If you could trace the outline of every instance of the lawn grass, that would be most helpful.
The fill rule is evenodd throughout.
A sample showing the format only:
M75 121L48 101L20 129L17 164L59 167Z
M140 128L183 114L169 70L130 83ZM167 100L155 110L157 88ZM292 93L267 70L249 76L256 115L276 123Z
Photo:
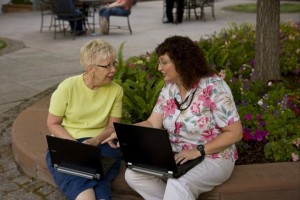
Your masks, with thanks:
M240 4L224 7L223 10L237 12L254 13L256 13L256 3L250 3L246 4ZM288 3L282 3L280 6L280 12L283 13L290 13L299 12L300 14L300 4Z
M0 49L4 48L5 46L6 48L6 43L2 40L0 38Z

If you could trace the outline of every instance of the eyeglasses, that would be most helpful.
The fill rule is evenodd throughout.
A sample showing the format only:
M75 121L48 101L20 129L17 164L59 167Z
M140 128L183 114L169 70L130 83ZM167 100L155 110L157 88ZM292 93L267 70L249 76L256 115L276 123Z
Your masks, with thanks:
M107 65L97 65L95 66L100 67L108 69L112 69L112 67L116 67L117 63L117 61L115 61Z
M164 67L168 64L172 62L170 61L163 61L163 62L159 60L158 61L158 65L162 66L163 67Z
M181 103L178 102L176 98L174 98L175 103L178 110L179 109L181 111L183 111L187 109L188 109L191 104L195 94L197 90L197 87L194 92L192 94L185 98L185 100ZM189 98L190 100L188 104L185 108L181 108L183 104L185 104L188 100Z

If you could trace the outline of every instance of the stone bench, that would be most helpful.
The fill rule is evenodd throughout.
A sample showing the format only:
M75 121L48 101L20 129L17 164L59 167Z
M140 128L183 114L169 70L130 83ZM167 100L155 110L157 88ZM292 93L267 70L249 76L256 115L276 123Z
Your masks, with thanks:
M198 199L223 199L237 200L277 199L300 200L300 162L284 162L282 163L256 164L250 165L237 165L231 177L228 181L209 192L200 195ZM53 185L55 185L53 180L46 166L45 159L45 154L47 147L46 139L45 135L49 133L46 124L50 95L48 95L37 102L20 113L14 122L12 129L12 143L13 155L15 160L22 171L33 178L45 181ZM114 181L112 185L113 199L126 199L136 200L143 199L126 184L124 177L125 166L123 162L120 173Z

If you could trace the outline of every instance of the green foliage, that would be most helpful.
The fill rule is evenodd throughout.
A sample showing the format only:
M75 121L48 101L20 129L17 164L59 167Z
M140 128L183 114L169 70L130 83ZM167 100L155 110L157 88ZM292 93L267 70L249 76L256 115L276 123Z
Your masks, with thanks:
M280 28L281 26L280 33L280 45L281 43L280 50L280 60L281 72L286 75L286 74L293 73L300 73L300 42L300 23L296 24L291 22L287 23L281 23Z
M6 47L6 43L2 40L0 38L0 50Z
M254 67L255 47L255 27L251 24L246 23L239 25L235 23L229 24L229 28L223 29L218 33L211 35L208 39L204 38L200 38L199 45L206 52L209 63L219 71L228 68L235 74L243 64L249 64ZM293 74L300 74L300 24L289 22L289 23L280 23L280 65L282 75Z
M123 104L124 108L123 111L123 118L124 122L133 123L138 122L144 120L148 118L156 102L159 93L164 83L163 79L161 77L161 73L157 71L158 66L157 57L155 54L150 54L146 53L148 54L137 57L132 57L128 59L125 63L120 62L118 70L116 76L116 82L120 84L123 88L124 92ZM122 49L124 44L122 44L118 56L119 61L122 57Z
M256 13L256 4L254 3L248 3L244 4L240 4L224 7L223 9L228 11L239 12L252 13ZM283 13L287 13L300 12L300 4L288 3L282 3L280 6L280 12Z
M199 45L206 53L208 61L212 65L225 76L225 80L231 89L242 121L244 137L242 142L239 145L239 151L246 151L249 146L247 142L263 142L267 141L264 149L265 157L274 161L280 161L299 160L300 154L300 81L299 75L300 73L299 27L292 23L281 24L281 39L281 45L280 64L283 77L283 81L274 81L267 84L256 81L254 68L255 42L255 31L253 26L249 24L235 25L237 24L231 24L228 29L224 29L219 33L215 33L206 39L200 38ZM151 113L156 101L158 94L164 83L158 68L157 55L153 53L132 57L123 62L122 50L124 45L123 42L118 53L119 65L118 71L116 75L116 82L123 86L124 90L124 101L123 118L124 122L131 123L142 121L147 119Z
M255 30L253 25L249 24L243 24L239 26L234 23L230 24L228 29L223 29L218 33L214 34L208 39L201 38L199 42L199 46L206 51L208 58L209 63L214 66L219 71L229 66L233 72L238 71L243 64L251 62L251 59L253 59L255 54Z

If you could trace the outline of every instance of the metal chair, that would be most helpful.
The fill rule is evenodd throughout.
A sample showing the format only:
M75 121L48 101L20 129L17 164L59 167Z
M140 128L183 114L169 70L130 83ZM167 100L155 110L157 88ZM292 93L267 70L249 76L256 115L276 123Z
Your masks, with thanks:
M131 28L129 16L130 16L131 12L132 4L129 9L130 13L129 11L129 14L125 15L121 15L111 14L109 19L108 22L108 33L106 34L109 34L110 29L120 29L129 30L129 31L132 36L132 28ZM121 17L125 18L123 17L127 18L127 26L125 25L117 25L111 24L111 18L115 18L113 17Z
M43 28L48 28L50 30L52 28L53 24L54 17L52 12L53 2L52 0L40 0L39 5L41 13L41 23L40 32L42 32ZM48 25L44 25L44 20L45 16L50 16L50 24Z
M192 7L194 10L195 15L198 20L197 10L195 9L200 8L200 19L206 20L205 17L205 8L207 7L211 7L211 14L214 20L216 19L214 10L214 6L215 0L192 0Z
M76 16L75 12L76 8L75 5L72 0L53 0L54 4L53 9L53 14L55 15L54 20L54 39L56 39L57 27L59 27L60 32L61 30L61 23L59 22L64 21L72 22L74 23L73 38L74 40L77 33L77 29L76 31L78 21L81 20L83 24L85 20L85 17L83 13L81 16ZM63 32L65 36L66 29L63 24ZM86 35L86 29L84 25L83 28ZM58 25L57 23L58 21Z

